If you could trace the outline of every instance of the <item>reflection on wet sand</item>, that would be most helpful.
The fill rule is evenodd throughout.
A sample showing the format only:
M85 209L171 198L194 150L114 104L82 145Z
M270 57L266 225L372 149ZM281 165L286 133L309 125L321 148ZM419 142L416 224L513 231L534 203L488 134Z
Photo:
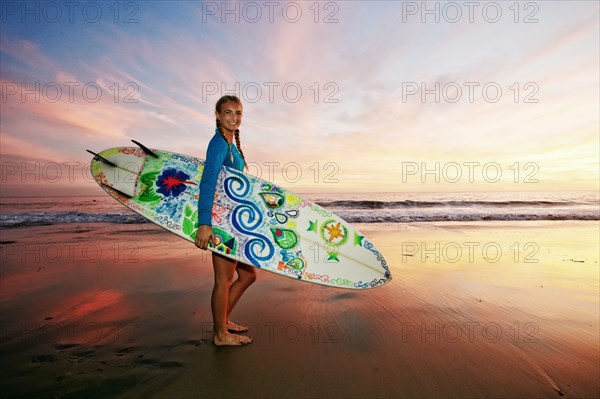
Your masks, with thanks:
M2 372L1 391L9 396L144 397L503 397L593 397L599 394L598 236L600 230L596 222L483 222L479 223L373 224L359 226L385 255L394 272L391 284L368 291L350 291L300 283L264 272L235 310L233 320L249 326L254 343L243 348L216 348L210 344L211 329L210 296L213 275L208 255L154 226L118 226L103 224L86 226L87 232L78 232L76 225L38 227L35 239L26 228L10 229L11 240L2 242L1 290L2 338L0 349Z

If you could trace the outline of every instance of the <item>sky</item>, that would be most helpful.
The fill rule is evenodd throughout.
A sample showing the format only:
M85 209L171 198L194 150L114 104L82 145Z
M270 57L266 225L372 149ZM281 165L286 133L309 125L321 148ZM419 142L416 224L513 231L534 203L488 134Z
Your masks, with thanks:
M131 145L132 138L154 148L204 157L207 145L214 132L214 106L220 95L235 94L243 101L244 111L240 140L249 165L248 172L297 192L407 192L600 191L599 3L595 1L473 2L329 1L265 2L133 1L0 2L0 130L1 196L78 195L103 195L88 173L91 156L84 151Z

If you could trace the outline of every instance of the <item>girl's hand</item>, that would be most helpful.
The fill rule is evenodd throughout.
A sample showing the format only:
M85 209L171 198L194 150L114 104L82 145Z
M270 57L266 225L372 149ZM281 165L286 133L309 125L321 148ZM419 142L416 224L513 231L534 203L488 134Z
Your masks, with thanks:
M205 250L208 248L208 244L209 240L212 244L214 242L214 238L213 234L212 227L208 225L201 225L198 229L196 234L195 245L199 248Z

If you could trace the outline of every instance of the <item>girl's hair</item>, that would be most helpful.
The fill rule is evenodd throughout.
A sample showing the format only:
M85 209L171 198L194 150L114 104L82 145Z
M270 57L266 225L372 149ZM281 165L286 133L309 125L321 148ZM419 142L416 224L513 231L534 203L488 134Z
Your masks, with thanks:
M241 105L241 101L237 96L229 95L225 95L220 98L217 102L215 107L215 111L220 114L222 105L227 102L234 102ZM235 129L235 136L236 146L238 150L244 161L244 165L246 168L248 167L245 158L244 154L241 148L240 140L239 135L239 129ZM216 120L216 127L221 135L224 137L224 135L221 130L221 124L218 118Z

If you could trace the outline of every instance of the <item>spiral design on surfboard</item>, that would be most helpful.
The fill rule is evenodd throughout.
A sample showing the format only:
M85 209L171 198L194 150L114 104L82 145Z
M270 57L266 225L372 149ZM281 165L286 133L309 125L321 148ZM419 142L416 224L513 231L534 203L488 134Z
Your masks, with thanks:
M253 238L247 241L244 246L244 252L249 261L256 267L261 267L259 261L267 261L273 257L275 250L273 245L266 236L261 234L255 230L262 225L263 216L258 207L250 201L244 200L242 197L248 194L250 187L249 181L246 176L230 168L229 171L233 176L226 177L224 181L224 189L227 196L239 204L233 209L231 221L234 228L240 232Z

